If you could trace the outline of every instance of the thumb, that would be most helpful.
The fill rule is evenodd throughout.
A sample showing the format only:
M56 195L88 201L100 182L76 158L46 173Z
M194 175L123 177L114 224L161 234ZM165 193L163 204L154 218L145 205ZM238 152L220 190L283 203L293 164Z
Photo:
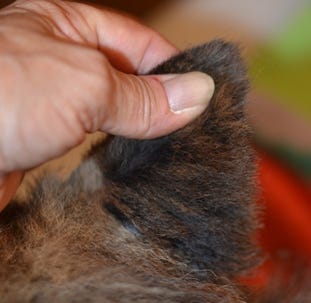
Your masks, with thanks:
M112 91L106 95L113 97L106 105L108 108L104 110L106 114L99 129L112 134L135 138L143 139L152 138L168 134L184 126L202 113L207 106L214 92L214 81L207 75L200 72L192 72L184 74L161 75L139 76L130 75L114 70L115 75L111 77L113 82L109 87Z

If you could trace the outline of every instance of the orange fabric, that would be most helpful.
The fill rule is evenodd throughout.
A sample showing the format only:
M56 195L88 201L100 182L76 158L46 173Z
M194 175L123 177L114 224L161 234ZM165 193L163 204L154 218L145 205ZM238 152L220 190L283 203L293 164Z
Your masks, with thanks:
M260 161L259 178L262 189L259 201L263 202L265 207L264 220L265 227L262 233L263 243L271 253L281 250L289 250L294 253L303 257L308 258L311 262L311 184L308 184L307 181L300 178L283 165L264 153L260 153Z
M274 271L281 271L286 275L299 264L310 265L310 273L311 271L311 184L298 176L276 159L259 150L259 175L260 193L258 199L258 203L263 206L262 218L262 222L264 226L260 231L258 237L261 244L268 257L267 261L255 271L253 277L246 279L241 279L244 283L258 287L263 287L268 281Z

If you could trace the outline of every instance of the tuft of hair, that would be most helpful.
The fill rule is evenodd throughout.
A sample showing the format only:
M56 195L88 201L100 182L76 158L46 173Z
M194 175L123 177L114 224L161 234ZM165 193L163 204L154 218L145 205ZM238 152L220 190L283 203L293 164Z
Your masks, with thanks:
M203 115L192 124L173 134L159 139L142 141L116 137L111 140L103 153L101 147L95 156L112 188L119 207L129 214L131 219L148 238L171 250L173 254L187 264L194 270L205 270L228 275L234 275L253 266L256 254L250 237L255 227L254 185L255 163L254 155L249 141L250 131L244 115L244 106L248 83L246 76L246 69L240 57L238 48L232 44L218 40L189 50L178 55L151 71L154 74L200 71L211 75L215 82L215 93L208 108Z

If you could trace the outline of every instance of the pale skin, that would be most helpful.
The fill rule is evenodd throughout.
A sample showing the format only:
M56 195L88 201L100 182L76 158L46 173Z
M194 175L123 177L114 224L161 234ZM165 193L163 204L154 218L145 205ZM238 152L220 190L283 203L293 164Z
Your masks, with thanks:
M98 131L135 138L152 138L167 134L187 124L201 113L206 107L213 93L214 85L211 77L198 72L181 75L141 76L153 67L177 52L176 48L154 31L125 16L109 11L81 4L56 0L19 0L0 11L0 211L6 206L17 190L25 171L63 154L83 141L87 133Z

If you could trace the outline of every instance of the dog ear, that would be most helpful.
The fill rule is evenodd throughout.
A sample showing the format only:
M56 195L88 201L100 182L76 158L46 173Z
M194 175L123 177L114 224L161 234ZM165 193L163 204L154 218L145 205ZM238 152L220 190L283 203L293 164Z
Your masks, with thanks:
M245 66L240 57L238 48L234 45L217 40L189 50L174 57L152 70L150 74L179 73L198 71L208 73L215 81L215 93L207 109L196 121L171 135L152 140L135 140L118 137L110 138L105 145L100 145L93 149L91 154L102 171L107 185L105 189L111 192L112 201L104 207L108 213L112 208L118 212L118 219L126 218L125 226L135 226L136 235L140 234L146 241L151 241L168 250L174 258L182 260L194 271L208 270L227 275L232 275L252 266L255 253L252 246L251 235L255 227L255 213L253 201L254 180L254 155L249 142L250 130L245 120L243 107L248 86Z
M146 164L149 165L154 159L159 157L157 150L170 141L173 136L187 137L189 132L197 130L215 132L220 136L224 126L230 132L232 127L231 122L238 121L241 132L243 123L247 134L249 130L244 119L244 106L246 94L249 86L246 68L241 58L238 47L234 44L218 40L210 42L183 52L171 58L150 71L149 74L184 73L194 71L200 71L208 74L214 79L215 85L215 92L208 108L201 117L184 129L176 133L172 136L168 136L152 140L131 140L120 137L116 137L108 139L107 150L103 158L99 162L100 167L105 163L106 172L112 178L120 178L129 176L131 171L135 171L139 167ZM95 154L96 146L91 154Z
M246 121L245 116L244 107L249 86L247 73L247 69L241 57L239 48L236 44L230 43L220 40L215 40L208 43L185 51L165 62L150 72L154 74L173 73L182 73L194 71L199 71L209 74L213 79L215 83L215 91L208 107L202 115L194 122L175 134L182 140L189 140L189 134L194 136L200 137L200 135L211 136L221 143L220 146L225 146L229 139L237 145L247 145L244 140L250 136L250 129ZM238 146L234 147L229 144L227 146L233 151L238 149Z

